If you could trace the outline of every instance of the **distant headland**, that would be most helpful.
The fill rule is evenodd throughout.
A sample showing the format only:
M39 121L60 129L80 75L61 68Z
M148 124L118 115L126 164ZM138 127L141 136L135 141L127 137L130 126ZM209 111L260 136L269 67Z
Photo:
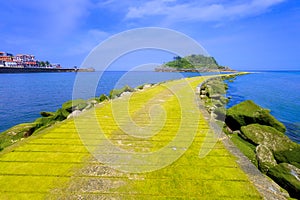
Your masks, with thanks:
M18 54L14 56L13 54L5 52L0 52L0 73L25 73L46 72L92 72L96 71L92 68L77 68L76 66L72 68L64 68L58 63L50 63L49 61L45 61L37 60L34 55L28 54Z
M226 66L222 66L218 64L214 57L209 57L202 55L198 55L192 54L194 55L187 56L185 57L175 56L173 61L170 61L156 68L155 71L160 72L220 72L218 71L225 72L237 72Z

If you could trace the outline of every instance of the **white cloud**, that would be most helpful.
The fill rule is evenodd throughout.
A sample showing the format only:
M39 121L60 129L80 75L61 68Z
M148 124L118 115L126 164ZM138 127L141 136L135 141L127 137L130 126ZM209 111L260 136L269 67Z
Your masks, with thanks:
M138 6L131 6L128 11L126 15L127 20L142 18L150 16L164 16L166 21L173 23L180 21L222 21L228 19L232 19L251 16L266 12L268 9L277 4L284 2L286 0L259 0L243 1L241 4L241 1L205 1L201 3L195 2L190 1L185 3L180 3L179 1L169 0L154 0L146 2L142 5Z

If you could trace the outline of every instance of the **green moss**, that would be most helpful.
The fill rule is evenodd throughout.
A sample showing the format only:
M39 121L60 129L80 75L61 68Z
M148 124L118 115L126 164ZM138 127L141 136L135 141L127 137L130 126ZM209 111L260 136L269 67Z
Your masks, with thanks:
M294 173L296 173L293 166L289 165L286 163L281 163L270 169L269 170L267 174L270 177L274 180L282 187L288 191L291 197L299 199L300 197L300 181L293 174Z
M69 116L70 113L66 110L60 108L60 109L57 110L52 118L57 121L61 121L65 119Z
M81 110L81 111L89 105L85 102L83 103L81 103L76 106L76 110Z
M103 95L100 95L99 100L99 102L102 102L109 99L110 98L105 95L106 94L101 94Z
M49 112L43 111L39 113L42 115L40 116L45 117L49 117L54 115L54 113L53 112Z
M82 99L78 99L74 100L71 100L66 102L62 105L62 109L68 111L70 113L75 110L75 108L79 105L85 105L86 103L86 101Z
M236 134L231 134L230 137L232 141L243 154L257 167L258 167L258 162L256 158L256 154L255 151L256 147L250 143L249 143Z
M36 124L34 123L27 123L23 124L20 124L13 127L5 131L0 134L0 151L9 146L17 142L22 138L30 136L34 131L36 127Z
M122 88L120 89L114 89L110 91L109 98L112 99L116 97L118 97L124 92L133 92L134 90L134 89L127 85Z
M37 118L34 123L36 124L36 129L46 126L47 126L51 125L55 123L55 120L51 117L40 117L42 118Z
M245 126L247 125L256 123L273 127L279 131L281 132L285 132L286 130L285 126L280 122L273 117L269 112L269 110L264 109L254 103L253 101L247 100L228 109L226 117L226 123L232 130L236 130L240 129L241 126Z
M274 153L275 159L279 162L289 163L294 165L300 168L300 145L294 144L296 145L291 146L285 150L283 151L275 151Z

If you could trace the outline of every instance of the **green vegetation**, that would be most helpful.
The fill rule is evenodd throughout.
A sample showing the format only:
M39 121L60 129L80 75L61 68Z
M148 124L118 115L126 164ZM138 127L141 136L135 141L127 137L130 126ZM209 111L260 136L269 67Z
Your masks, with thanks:
M167 67L176 69L180 70L189 69L187 70L196 69L201 71L220 70L229 70L229 68L228 67L220 66L217 62L214 57L209 57L202 55L191 55L189 56L183 57L183 58L179 56L175 56L173 61L171 61L166 63L161 67Z
M224 122L226 114L226 110L225 105L229 102L228 98L225 97L228 86L224 81L225 80L230 80L234 78L238 75L243 75L241 74L232 74L228 75L225 75L214 77L201 85L200 92L200 98L204 101L205 105L206 108L209 113L213 113L213 114L218 121Z
M256 154L255 151L256 147L253 145L247 142L240 137L239 138L238 134L233 134L229 136L232 141L240 150L257 168L258 166L258 162L256 158Z
M33 123L28 123L24 124L20 124L13 127L7 130L0 134L0 151L9 146L17 142L23 138L30 136L34 132L35 128L36 125Z
M284 133L286 129L284 125L277 120L269 113L270 111L262 108L253 102L248 100L234 106L227 110L226 119L225 121L228 128L224 128L232 140L241 151L259 168L261 172L266 174L279 184L282 187L288 191L291 197L299 198L300 158L300 145L290 140ZM238 132L240 134L229 134Z
M127 92L133 92L134 90L134 89L130 87L127 85L122 88L120 89L114 89L110 91L109 98L112 99L120 96L122 93Z
M289 191L290 195L295 198L299 199L300 197L300 183L299 178L300 170L292 165L290 165L286 163L281 163L270 169L267 174L269 176L284 188Z
M226 123L232 130L238 130L243 126L256 123L273 127L279 131L284 133L286 130L285 126L280 122L277 120L269 113L270 111L266 109L264 109L257 105L252 101L250 99L239 104L234 106L227 110Z
M109 102L105 102L100 106L96 106L95 110L86 112L76 118L72 118L46 129L3 152L0 158L0 182L5 183L0 189L0 199L16 198L21 199L29 198L34 199L97 199L101 198L132 199L166 199L170 198L185 199L261 199L260 195L236 162L236 158L227 151L220 140L212 146L214 135L198 108L198 104L194 100L194 89L198 84L207 79L207 77L196 77L166 83L132 93L132 95L114 99ZM142 173L130 173L116 170L95 161L86 148L92 147L99 143L98 137L94 130L94 119L96 119L104 133L114 145L129 152L154 152L167 145L176 138L179 126L184 130L181 138L172 144L171 152L184 151L183 155L177 160L159 170ZM137 138L125 133L121 128L115 117L126 120L128 112L132 121L141 126L151 125L149 109L159 103L167 115L164 125L158 132L150 137L142 138ZM138 163L125 163L123 164L129 168L146 167L152 166L151 163L143 162ZM196 132L191 145L183 149L182 142L187 139L192 132ZM199 151L205 148L210 152L203 158L199 157ZM86 130L84 134L78 135L78 130ZM114 110L123 111L125 106L126 112L114 113ZM186 118L181 118L182 112L186 114ZM170 91L170 88L174 88L176 94ZM168 153L166 159L173 155ZM155 163L155 159L150 161ZM83 145L83 141L87 146Z

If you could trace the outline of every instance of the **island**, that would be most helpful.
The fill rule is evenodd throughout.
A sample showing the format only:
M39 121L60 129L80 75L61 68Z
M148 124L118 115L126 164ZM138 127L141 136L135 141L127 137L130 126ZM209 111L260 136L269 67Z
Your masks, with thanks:
M172 61L170 61L156 68L155 69L156 72L221 72L236 72L236 70L233 70L227 66L222 66L218 64L214 57L210 57L202 55L197 55L193 54L185 57L175 56Z

